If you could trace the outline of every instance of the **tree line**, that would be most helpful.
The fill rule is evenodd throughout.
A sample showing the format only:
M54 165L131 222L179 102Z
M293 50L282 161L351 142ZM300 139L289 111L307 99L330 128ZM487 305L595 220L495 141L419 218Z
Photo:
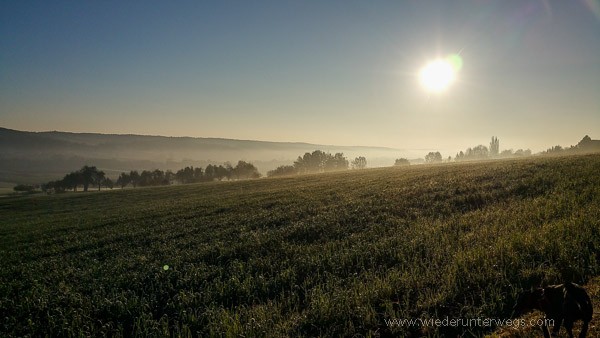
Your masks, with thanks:
M456 154L455 161L481 160L491 158L507 158L512 157L531 156L532 154L531 150L527 149L526 150L520 149L513 151L513 149L507 149L500 152L499 139L493 136L490 143L489 148L483 145L479 145L475 147L466 149L465 152L461 151Z
M302 156L298 156L297 160L291 165L284 165L272 170L267 173L267 177L286 176L299 174L316 173L329 172L347 170L352 166L352 169L363 169L367 167L367 161L365 157L361 156L357 157L350 162L342 153L337 153L333 154L324 152L320 150L316 150L311 153L307 152Z
M140 186L152 186L169 185L175 182L183 184L212 181L251 179L262 177L256 167L251 163L239 160L235 167L228 163L217 165L209 164L205 168L189 166L174 172L170 170L163 171L158 169L151 171L145 170L140 173L136 170L121 173L114 183L103 171L93 166L86 165L79 170L65 175L63 179L49 182L40 186L42 191L63 192L67 190L77 191L80 186L86 192L90 186L95 186L99 190L103 187L112 189L115 185L124 188L130 185L134 188ZM363 169L367 167L367 159L361 155L350 162L342 153L331 154L320 150L316 150L311 153L307 152L302 156L298 156L297 160L291 165L282 165L267 173L267 177L287 176L300 174L330 172L352 169ZM518 149L516 152L511 149L500 151L499 141L497 137L492 137L489 148L483 145L476 146L457 153L454 160L459 161L478 160L492 158L527 156L532 154L531 150ZM444 161L441 152L428 152L424 159L426 163L438 163ZM36 189L36 186L18 185L13 190L20 192L30 192ZM410 161L404 157L395 160L394 166L410 166ZM564 151L563 147L558 146L548 149L547 153ZM452 161L452 157L448 156L447 161Z
M136 187L170 185L176 182L181 184L185 184L218 180L234 180L258 178L261 176L256 167L251 163L243 161L239 161L235 167L228 163L221 165L215 165L209 164L204 169L199 167L195 168L191 166L181 169L176 172L169 170L164 171L159 169L138 171L122 172L114 183L105 173L94 166L85 165L79 170L66 174L63 179L49 182L41 185L41 190L45 192L53 192L60 193L69 190L76 192L79 187L82 187L83 191L88 191L91 186L95 186L99 191L102 187L113 189L115 185L124 188L128 186Z
M531 156L532 154L531 150L527 149L526 150L520 149L514 151L511 149L500 151L499 139L497 137L493 136L488 147L484 145L478 145L474 147L468 147L465 151L461 151L454 156L454 161L469 161L482 160L492 158L505 158L527 156ZM443 161L443 158L440 152L429 152L425 157L425 163L439 163ZM452 157L450 155L447 159L448 162L452 161Z
M68 190L77 191L78 187L82 186L84 191L88 191L89 187L95 185L98 187L98 191L103 186L111 188L115 185L110 178L106 177L106 173L93 166L84 165L80 170L69 173L64 176L63 179L49 182L41 185L41 190L45 192L53 191L58 193Z
M51 181L40 186L42 191L60 193L68 190L77 191L81 186L84 191L88 191L90 187L96 187L99 191L102 187L112 189L116 186L122 188L129 186L136 187L169 185L175 183L184 184L213 181L249 179L261 178L261 175L253 164L245 161L239 161L235 167L228 163L221 165L208 164L205 168L189 166L174 172L170 170L163 171L159 169L151 170L122 172L114 182L105 173L94 166L86 165L79 170L67 174L60 180ZM307 152L303 156L299 156L293 165L284 165L268 172L267 177L283 176L300 174L338 171L351 169L363 169L367 167L367 159L361 155L350 162L342 153L329 154L320 150L316 150L311 153Z
M572 145L569 147L564 147L557 145L547 149L544 153L543 151L542 154L549 155L553 155L565 153L576 153L595 152L600 151L600 140L593 140L586 134L581 141L576 145Z

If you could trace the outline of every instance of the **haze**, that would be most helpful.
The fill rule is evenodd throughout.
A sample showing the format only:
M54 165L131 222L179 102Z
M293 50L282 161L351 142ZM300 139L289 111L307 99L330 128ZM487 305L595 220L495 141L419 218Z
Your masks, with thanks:
M493 134L500 137L502 148L530 148L537 152L556 144L573 145L587 134L597 139L600 131L600 1L441 1L363 2L359 1L317 2L268 1L262 2L179 2L147 1L134 4L115 1L89 2L3 2L0 12L0 127L32 131L62 130L76 132L118 133L307 142L319 144L379 146L408 149L438 149L448 155L476 144L485 144ZM418 71L427 61L458 53L464 62L454 84L443 92L433 95L419 86Z

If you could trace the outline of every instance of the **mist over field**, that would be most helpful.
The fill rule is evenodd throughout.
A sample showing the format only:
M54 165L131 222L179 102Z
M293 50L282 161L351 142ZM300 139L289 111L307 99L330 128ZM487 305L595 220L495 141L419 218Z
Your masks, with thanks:
M493 138L489 146L481 144L475 147L457 151L445 151L443 155L437 149L398 149L382 147L321 145L295 142L275 142L213 138L172 137L158 136L57 132L27 132L0 128L0 185L11 188L15 184L38 184L62 177L67 173L78 169L85 165L93 165L106 173L107 177L114 179L124 172L139 170L169 170L174 172L185 167L204 167L211 165L235 164L239 159L251 163L257 167L259 173L264 176L277 168L291 165L300 157L316 150L334 154L339 153L350 160L360 157L365 159L365 167L385 167L397 164L397 159L408 159L410 163L417 164L433 161L485 160L486 159L533 155L529 149L504 149L497 138ZM579 152L594 151L600 148L596 141L591 140L589 144L581 141L574 145L562 147L559 145L550 147L544 154L552 154L570 150ZM440 157L435 159L430 156L435 154Z
M368 157L370 167L391 166L398 157L417 158L422 157L427 150L414 150L359 146L337 146L287 142L274 142L212 138L175 137L56 132L25 132L0 128L0 182L38 184L45 181L62 177L67 172L78 169L87 164L97 166L112 177L131 170L177 170L187 166L204 167L209 164L235 163L241 159L255 164L263 175L279 166L290 164L303 154L317 149L333 153L342 152L349 158L360 156Z

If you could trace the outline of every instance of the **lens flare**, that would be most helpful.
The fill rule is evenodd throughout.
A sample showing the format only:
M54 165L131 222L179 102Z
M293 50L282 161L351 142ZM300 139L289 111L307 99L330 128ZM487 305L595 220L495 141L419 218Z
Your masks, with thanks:
M461 57L457 54L452 54L447 57L447 61L453 66L455 72L457 72L462 68L463 62Z
M596 18L596 19L600 20L600 0L583 0L584 3L587 7L593 14Z

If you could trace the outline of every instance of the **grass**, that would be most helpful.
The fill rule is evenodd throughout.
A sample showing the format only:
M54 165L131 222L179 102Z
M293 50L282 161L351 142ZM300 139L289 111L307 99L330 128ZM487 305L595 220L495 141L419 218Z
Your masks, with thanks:
M483 335L495 327L388 327L385 320L396 318L490 317L509 318L517 293L524 288L569 280L584 284L600 272L600 155L575 156L376 169L284 178L44 196L10 197L0 199L0 329L0 336L329 336L360 336Z

